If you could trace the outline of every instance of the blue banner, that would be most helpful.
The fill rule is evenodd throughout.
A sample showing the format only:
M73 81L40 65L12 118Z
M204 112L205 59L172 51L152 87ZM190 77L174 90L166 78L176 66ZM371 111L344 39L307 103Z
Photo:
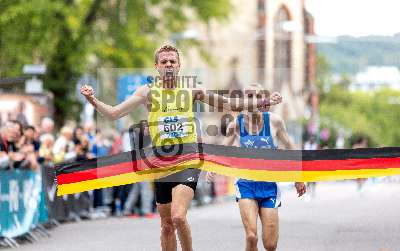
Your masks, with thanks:
M134 91L140 86L148 83L148 76L141 74L131 74L127 75L124 75L118 78L117 97L118 104L124 101L133 94Z
M36 172L28 170L8 170L6 171L0 171L0 236L12 238L22 235L28 232L38 224L47 222L48 218L47 209L45 203L45 199L42 187L42 179L40 174Z
M144 85L149 83L148 80L149 76L142 74L127 74L119 77L117 83L117 102L120 103L124 101L132 95L136 90L139 86ZM117 130L121 130L123 126L121 119L117 121Z

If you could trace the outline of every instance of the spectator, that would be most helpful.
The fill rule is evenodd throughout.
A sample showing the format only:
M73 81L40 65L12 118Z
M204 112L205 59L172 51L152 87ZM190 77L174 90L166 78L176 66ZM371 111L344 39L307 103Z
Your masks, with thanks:
M17 107L16 114L16 120L20 122L23 127L27 126L28 124L28 122L25 113L25 103L21 101L19 103Z
M43 159L44 161L44 165L45 165L49 166L52 165L54 157L53 152L54 140L54 136L50 134L43 134L41 138L42 139L39 151L39 157Z
M24 157L22 153L18 153L17 142L20 140L21 134L19 122L12 120L12 121L5 122L5 126L1 128L0 139L1 139L0 146L0 168L4 168L6 169L11 168L16 166L23 161Z
M368 146L368 138L364 136L357 136L352 146L353 149L360 148L367 148ZM365 184L368 179L364 178L359 178L357 179L356 180L357 185L357 189L360 193L361 192Z
M315 182L307 182L307 191L310 191L306 194L305 199L307 202L311 201L311 199L315 198L316 194L316 187L317 183ZM304 150L316 150L320 148L319 144L317 143L315 135L311 135L309 138L309 140L305 142L304 146Z
M368 141L367 137L363 136L358 136L355 140L354 144L352 146L353 149L360 148L367 148L368 146Z
M22 139L23 144L32 144L34 147L34 151L38 152L40 147L40 142L35 139L36 129L32 126L26 126L24 129Z
M104 137L100 129L96 129L96 134L93 142L91 154L96 157L101 157L106 156L109 154L110 148L109 143L107 146L107 142ZM109 198L108 204L112 204L113 197L111 194L113 193L109 190L114 190L114 188L113 188L108 190L106 189L99 189L93 190L93 206L96 208L102 207L104 204L104 197ZM90 127L86 127L86 129L90 130ZM111 195L107 196L107 192L111 193L109 194ZM88 133L84 134L87 135L91 135Z
M81 140L85 135L84 135L85 133L82 126L78 126L74 129L73 136L73 140L74 144L79 144Z
M76 156L76 154L74 150L74 144L72 140L73 138L73 131L71 128L67 127L63 127L60 132L60 135L55 142L53 149L54 159L55 163L57 163L67 161L71 161L75 160Z
M77 140L75 144L76 160L77 161L87 160L87 159L91 158L91 156L89 152L89 142L87 138L83 136L83 133L79 140Z
M319 147L317 142L316 141L316 137L313 135L311 135L308 141L305 142L304 146L304 150L317 150Z
M85 136L88 138L91 147L92 146L93 146L95 142L96 136L96 130L93 121L87 121L86 123L85 121L84 128L83 126ZM91 149L90 150L93 154L93 149Z
M20 143L22 134L22 126L17 120L12 120L5 123L0 136L1 140L0 145L0 168L28 168L37 169L38 167L37 157L35 153L33 145L29 144Z
M122 150L122 143L123 145L121 134L114 130L112 132L112 142L111 148L109 152L110 155L115 154L117 154L121 152Z
M20 147L19 152L23 154L25 156L24 160L20 163L19 168L23 168L27 169L29 168L33 170L39 170L38 155L38 153L35 149L33 144L25 143L23 143Z
M47 117L45 117L41 120L40 131L40 136L46 134L56 135L54 133L54 122L51 118ZM41 138L40 141L42 141Z
M101 130L100 129L96 129L96 133L94 143L92 147L92 152L96 157L100 157L107 156L110 150L110 146L111 146L110 142L108 142L107 138L106 140Z
M90 219L90 212L92 208L92 204L89 192L85 191L87 192L77 193L73 195L68 195L68 206L69 212L68 219L78 221L82 219ZM89 159L89 143L86 137L82 135L78 136L78 140L76 140L76 144L73 144L74 137L74 132L76 132L76 128L73 132L72 129L68 133L68 137L70 136L69 134L71 131L71 138L69 138L74 148L73 155L71 153L70 157L65 157L65 161L81 161ZM71 157L74 156L74 158Z
M154 213L152 213L154 194L152 190L150 182L140 182L127 186L127 188L131 187L128 196L124 205L124 215L128 215L132 214L132 210L138 201L140 193L141 204L139 209L137 213L145 217L150 218L156 217ZM131 151L133 149L142 149L151 146L151 138L150 138L148 125L146 121L141 121L138 127L130 129L129 134L127 131L123 136L123 152Z

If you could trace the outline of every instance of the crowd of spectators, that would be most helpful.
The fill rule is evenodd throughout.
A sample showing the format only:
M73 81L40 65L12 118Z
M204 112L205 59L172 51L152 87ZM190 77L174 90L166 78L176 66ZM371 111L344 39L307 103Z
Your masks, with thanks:
M148 132L147 123L141 123L138 127L120 132L115 130L103 131L95 127L95 122L88 122L81 125L68 124L56 131L54 122L50 117L43 118L39 126L28 125L25 116L15 116L15 118L2 122L0 129L0 170L21 169L41 172L50 170L54 171L54 166L61 163L84 160L129 151L135 148L141 148L150 146L151 142ZM73 212L70 218L75 219L90 217L94 215L102 217L110 214L119 216L144 217L152 218L156 216L154 195L153 182L138 183L109 188L95 190L79 195L90 201L90 206L86 212ZM197 198L197 204L202 204L204 198Z

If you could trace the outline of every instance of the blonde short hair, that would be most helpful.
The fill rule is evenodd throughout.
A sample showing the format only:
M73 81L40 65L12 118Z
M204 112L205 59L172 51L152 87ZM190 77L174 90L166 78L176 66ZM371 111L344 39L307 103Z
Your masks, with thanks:
M161 46L155 53L155 58L154 58L156 65L158 62L159 54L162 52L172 52L170 51L176 52L176 53L178 57L178 62L180 62L180 59L179 50L175 47L171 45L166 44L166 45Z
M40 138L40 142L42 142L42 143L46 141L50 141L54 142L55 139L53 135L48 133L41 135Z
M65 126L61 128L60 133L62 135L69 134L73 134L73 129L69 127Z

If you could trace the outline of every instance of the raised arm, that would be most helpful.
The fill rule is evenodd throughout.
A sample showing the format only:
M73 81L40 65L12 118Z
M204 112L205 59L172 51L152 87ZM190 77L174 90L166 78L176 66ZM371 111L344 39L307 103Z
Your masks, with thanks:
M94 89L90 86L84 85L81 89L81 94L85 96L85 97L95 108L99 113L111 120L115 120L122 117L126 115L130 112L138 108L141 104L145 104L148 97L149 91L150 91L148 86L142 86L137 89L128 99L121 103L115 106L112 106L104 103L97 99L94 95Z
M276 105L282 102L282 97L279 93L275 92L269 97L265 99L259 99L237 98L228 98L218 94L217 93L204 90L197 90L195 93L194 98L207 104L211 106L219 108L225 111L237 111L239 112L245 110L255 110L260 107L272 105Z
M226 137L224 137L222 144L222 145L231 146L236 146L237 134L239 129L236 120L228 124L226 133Z

